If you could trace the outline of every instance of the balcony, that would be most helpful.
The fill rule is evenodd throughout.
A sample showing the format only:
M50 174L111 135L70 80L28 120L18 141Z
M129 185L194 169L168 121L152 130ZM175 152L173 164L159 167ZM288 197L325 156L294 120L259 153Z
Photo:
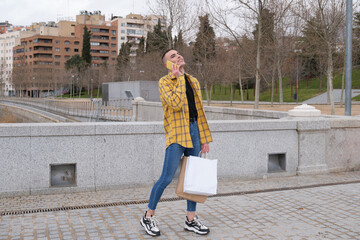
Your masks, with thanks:
M52 52L52 47L48 47L40 46L42 47L38 46L34 46L33 52L35 53L44 52Z
M34 54L34 58L39 59L39 60L42 59L52 59L52 54Z

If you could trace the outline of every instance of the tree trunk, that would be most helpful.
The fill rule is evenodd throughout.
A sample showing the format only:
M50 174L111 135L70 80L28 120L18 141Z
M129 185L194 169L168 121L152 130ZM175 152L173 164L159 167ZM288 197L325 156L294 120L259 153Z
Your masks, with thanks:
M279 81L279 103L282 104L283 102L283 93L282 84L283 86L282 81L282 75L281 66L280 57L278 53L277 62L278 75Z
M260 73L259 73L261 65L260 62L261 61L260 56L261 46L262 28L262 24L261 13L262 9L259 10L258 19L258 31L257 48L256 67L256 73L255 94L255 101L254 108L257 109L258 109L259 102L260 86Z
M239 89L241 96L241 100L243 104L244 102L243 94L242 85L242 81L241 66L241 62L240 53L239 55Z
M276 65L274 60L273 66L272 71L271 87L271 106L273 106L274 96L274 91L275 77ZM276 55L274 55L275 57L276 58ZM274 59L275 61L277 59Z
M327 83L329 94L328 93L331 106L331 115L333 115L335 114L334 103L333 86L333 59L331 45L332 44L328 43L328 58L327 75Z
M343 103L344 93L345 77L345 62L344 60L344 65L342 77L342 83L341 92L340 103L340 107L343 108Z
M230 106L232 106L233 98L233 85L231 81L230 83Z
M99 94L100 86L100 80L99 80L97 92L97 98L99 98Z
M204 86L205 84L205 89L207 102L207 106L211 105L210 104L210 100L211 101L209 97L209 93L208 84L206 80L205 82Z

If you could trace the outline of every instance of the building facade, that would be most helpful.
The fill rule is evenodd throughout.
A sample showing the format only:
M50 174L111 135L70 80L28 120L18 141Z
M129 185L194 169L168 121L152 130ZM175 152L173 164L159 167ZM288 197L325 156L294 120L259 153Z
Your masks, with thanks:
M83 43L84 24L76 24L73 22L62 21L59 25L63 27L57 27L58 32L65 32L64 36L37 35L21 39L20 45L13 48L13 61L14 67L13 76L13 80L18 90L18 95L23 96L39 97L42 92L56 91L62 86L71 79L71 74L65 71L65 65L66 61L76 54L81 56ZM106 23L102 25L85 25L91 32L90 44L91 44L92 65L95 69L105 63L113 65L116 63L117 51L117 24Z
M158 24L159 19L163 28L166 24L165 18L160 16L152 15L147 16L143 17L142 15L136 14L128 14L125 18L114 16L116 17L112 17L111 23L113 24L116 23L118 27L118 53L121 47L121 44L128 42L132 43L131 51L129 56L136 56L136 51L141 38L146 38L149 31L152 31L155 25Z
M20 44L20 39L28 37L34 35L34 32L26 31L15 31L13 32L8 32L0 35L0 78L1 88L0 95L11 96L15 94L15 89L12 83L13 61L13 47L14 47Z

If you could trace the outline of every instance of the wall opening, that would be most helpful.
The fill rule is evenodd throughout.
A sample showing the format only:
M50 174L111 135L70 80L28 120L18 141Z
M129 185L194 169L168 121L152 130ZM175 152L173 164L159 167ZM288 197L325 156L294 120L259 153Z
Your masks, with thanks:
M51 177L50 182L50 186L53 187L69 187L76 186L76 164L50 164L50 175Z
M279 172L286 171L286 154L284 153L277 153L273 154L268 154L268 173L275 172Z

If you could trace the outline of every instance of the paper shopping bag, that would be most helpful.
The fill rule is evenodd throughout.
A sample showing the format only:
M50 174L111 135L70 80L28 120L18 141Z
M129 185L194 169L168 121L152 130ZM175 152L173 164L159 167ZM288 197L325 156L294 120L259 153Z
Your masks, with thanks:
M204 203L206 201L207 197L207 196L202 195L198 195L194 194L184 193L183 189L184 183L185 170L187 161L187 157L184 156L181 161L181 166L180 173L176 188L176 193L179 197L196 202L200 203Z
M215 160L193 156L188 157L185 171L184 186L184 192L186 193L202 195L210 196L211 195L215 195L217 191L217 160Z

